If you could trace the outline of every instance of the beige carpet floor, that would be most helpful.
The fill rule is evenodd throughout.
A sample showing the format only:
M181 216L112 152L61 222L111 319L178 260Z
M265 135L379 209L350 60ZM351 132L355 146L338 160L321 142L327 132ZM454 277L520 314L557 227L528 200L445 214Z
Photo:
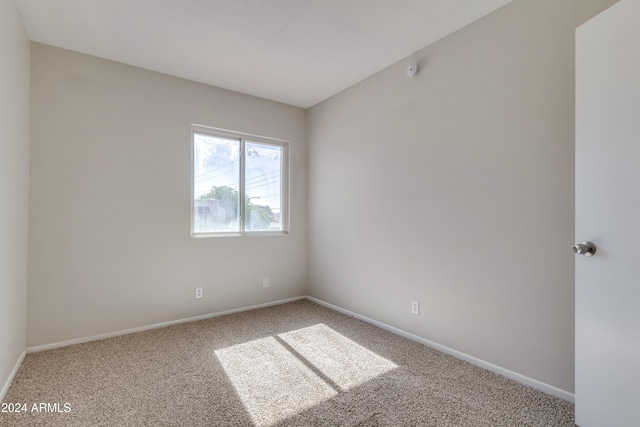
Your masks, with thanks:
M355 319L303 300L297 302L47 351L27 355L3 402L26 404L26 412L0 414L2 426L289 426L575 426L573 405Z

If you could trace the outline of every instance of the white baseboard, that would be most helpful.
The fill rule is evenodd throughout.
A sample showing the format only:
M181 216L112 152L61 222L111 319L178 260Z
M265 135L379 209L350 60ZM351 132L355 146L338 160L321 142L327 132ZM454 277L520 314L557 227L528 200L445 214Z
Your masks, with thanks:
M575 396L574 394L550 385L493 364L461 352L426 339L389 325L367 317L343 308L323 301L313 297L307 296L308 300L331 309L374 325L380 328L435 349L442 352L482 368L493 372L535 389L573 403L575 402Z
M26 354L26 351L23 351L17 361L13 369L5 383L0 391L0 402L3 401L14 378L17 373L20 366Z
M30 347L26 348L27 353L37 352L47 350L64 347L76 344L105 339L149 330L161 328L184 323L212 318L266 307L278 305L300 300L304 299L307 297L301 296L256 305L218 312L193 317L164 322L123 330L81 338Z
M303 296L213 313L194 317L181 319L92 336L26 348L26 353L30 353L64 347L71 345L114 337L149 330L195 321L207 319L291 302L305 299L336 311L366 322L398 335L427 346L503 376L543 392L573 403L576 399L574 394L550 385L493 364L397 328L310 296ZM0 393L0 402L6 393L25 355L23 352L7 382Z

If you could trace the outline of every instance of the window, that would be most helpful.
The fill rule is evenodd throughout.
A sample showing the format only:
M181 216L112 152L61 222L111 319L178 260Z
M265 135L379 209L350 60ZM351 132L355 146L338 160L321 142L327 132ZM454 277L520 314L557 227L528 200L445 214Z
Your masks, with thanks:
M192 179L192 235L246 234L283 234L287 232L287 142L278 140L199 126L192 126L192 135L193 170Z

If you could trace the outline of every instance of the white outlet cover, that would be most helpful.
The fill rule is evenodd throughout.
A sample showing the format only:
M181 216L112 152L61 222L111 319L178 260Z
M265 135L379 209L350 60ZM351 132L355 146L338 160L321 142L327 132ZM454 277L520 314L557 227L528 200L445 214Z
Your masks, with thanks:
M265 288L269 287L270 283L269 282L269 277L263 277L263 287Z
M412 314L419 314L419 302L417 301L412 301L411 304L411 310Z

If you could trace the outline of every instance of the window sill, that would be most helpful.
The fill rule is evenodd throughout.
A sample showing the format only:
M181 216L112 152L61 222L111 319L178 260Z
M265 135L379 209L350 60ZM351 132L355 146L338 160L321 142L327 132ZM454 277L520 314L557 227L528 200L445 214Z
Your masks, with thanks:
M279 231L269 232L266 231L262 232L257 232L235 233L205 233L191 234L191 237L199 239L202 238L213 238L230 237L234 238L241 237L267 237L288 236L290 232L284 231Z

